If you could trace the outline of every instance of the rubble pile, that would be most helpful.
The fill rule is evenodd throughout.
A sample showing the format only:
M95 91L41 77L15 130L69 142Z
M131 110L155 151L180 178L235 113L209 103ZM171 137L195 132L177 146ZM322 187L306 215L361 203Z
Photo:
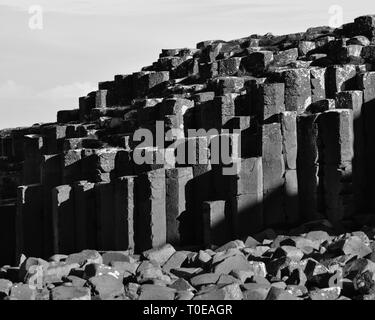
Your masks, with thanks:
M374 241L375 229L366 228L366 232L360 231L333 236L325 231L311 231L295 236L277 235L272 229L268 229L252 237L248 237L245 242L239 240L231 241L220 247L196 251L186 250L177 251L169 243L159 248L148 250L139 255L123 251L112 251L100 252L93 250L85 250L69 255L56 254L47 261L39 258L28 258L22 256L18 267L3 267L0 271L0 297L9 300L199 300L375 300L375 260ZM330 222L324 220L317 223L303 226L294 232L309 228L313 230L319 226L323 229L331 230Z
M49 258L55 254L62 254L51 262L29 257L18 269L6 268L4 274L24 272L30 276L30 266L40 266L46 272L52 268L64 285L42 293L55 298L75 296L85 298L109 293L129 297L150 297L158 294L175 299L182 290L184 298L239 298L338 297L343 290L327 289L327 276L339 270L321 262L322 256L331 253L331 245L342 251L335 266L354 268L367 289L372 260L363 258L370 253L372 238L345 235L339 240L322 233L313 234L317 239L302 240L286 239L247 244L242 242L265 229L290 230L306 222L325 220L350 231L375 222L375 175L372 164L375 153L375 129L371 120L375 110L375 16L361 16L340 28L321 27L311 28L305 32L286 35L254 35L230 41L202 41L194 48L164 49L156 62L133 74L115 75L114 80L99 83L98 90L79 98L79 109L58 111L57 122L0 131L0 265L18 265L20 256ZM5 295L42 297L23 286L15 287L4 279ZM348 241L347 247L364 249L352 263L342 246ZM206 249L227 244L233 248L223 253ZM154 264L145 253L159 250ZM115 257L102 264L107 252L116 252ZM172 251L174 257L168 270L164 264ZM85 254L97 256L95 261L83 262ZM357 288L348 298L369 292ZM361 286L349 277L350 286ZM20 279L27 286L28 277ZM189 252L193 248L207 251Z

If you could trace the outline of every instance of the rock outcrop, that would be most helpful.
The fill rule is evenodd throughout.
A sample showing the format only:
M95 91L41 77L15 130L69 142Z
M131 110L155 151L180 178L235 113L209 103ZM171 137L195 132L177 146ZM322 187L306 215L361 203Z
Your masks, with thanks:
M286 232L306 222L326 219L339 230L373 224L375 215L375 174L373 168L375 129L371 120L375 107L375 16L363 16L337 29L326 27L309 28L306 32L280 36L256 35L230 41L202 41L193 49L164 49L156 62L133 74L115 76L113 80L99 83L98 90L79 98L79 109L58 111L57 122L0 131L0 264L17 264L20 256L47 258L55 254L69 254L90 248L103 252L114 251L120 258L118 266L98 263L91 276L76 276L86 271L87 264L46 263L47 268L58 268L73 283L85 284L54 288L49 294L54 298L89 299L94 291L101 299L121 296L147 298L155 295L202 299L256 297L276 299L306 296L305 275L286 265L290 259L298 264L315 251L323 255L322 242L333 239L315 239L302 246L288 240L270 250L268 242L248 247L234 241L234 251L222 258L208 250L193 254L188 251L163 250L154 256L161 260L155 265L132 256L170 244L180 250L205 249L256 234L268 228ZM360 250L361 259L371 252L353 237L343 237L343 252ZM7 296L40 296L21 285L15 288L5 281L2 285ZM282 268L288 268L286 285L271 285L269 280L247 283L248 278L271 276L283 282ZM329 288L309 292L308 296L313 299L339 296L340 290ZM251 255L275 261L274 269L265 271L264 262L248 259ZM329 272L315 260L311 278ZM196 283L200 286L216 284L214 290L195 291ZM133 277L139 284L131 282L124 288L120 283L124 277ZM174 257L168 270L177 269L173 274L163 272L163 268ZM149 274L157 281L153 284L142 284ZM242 268L227 271L232 260ZM160 281L169 287L158 288ZM43 268L44 263L31 263ZM371 281L362 273L364 282ZM109 273L118 275L111 279Z

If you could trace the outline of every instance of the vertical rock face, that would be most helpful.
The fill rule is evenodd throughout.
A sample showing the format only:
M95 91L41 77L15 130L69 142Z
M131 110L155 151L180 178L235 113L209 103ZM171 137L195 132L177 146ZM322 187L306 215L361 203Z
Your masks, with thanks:
M340 221L344 218L353 214L352 162L353 158L353 115L351 110L339 109L321 114L319 121L319 130L321 134L321 145L323 178L324 198L326 207L325 208L327 217L332 221Z
M43 256L43 251L44 247L43 242L43 187L39 184L34 184L36 185L21 186L17 188L17 196L16 231L19 243L18 242L17 254L20 254L21 247L23 253L29 256Z
M319 201L320 194L319 162L318 139L318 129L317 120L319 116L318 114L313 114L309 115L302 115L298 117L297 126L297 143L298 147L297 156L297 170L299 198L300 202L304 206L304 210L300 212L302 220L316 220L319 216Z
M296 111L299 113L303 113L307 107L311 104L311 78L309 69L292 69L286 71L282 74L285 84L285 100L286 110L291 111Z
M166 190L166 211L167 233L167 242L173 245L177 244L178 245L183 241L185 236L181 219L184 216L188 216L192 214L192 212L188 210L187 203L191 194L189 188L189 184L193 179L193 171L191 167L183 167L179 168L174 168L165 170L166 178L165 176Z
M303 33L280 36L256 35L231 41L206 41L198 43L196 49L164 49L156 62L133 74L115 75L113 80L100 82L97 90L79 98L76 109L58 111L57 122L0 131L0 203L2 236L8 240L4 262L13 263L17 253L47 257L55 253L67 253L87 249L141 252L170 243L176 246L197 246L221 245L230 240L246 237L270 227L291 229L300 223L325 218L336 223L364 214L375 214L375 194L373 165L375 136L373 121L375 109L375 48L375 21L373 16L362 16L336 30L326 27L312 28Z
M156 247L161 246L166 243L167 235L167 224L165 199L166 199L165 173L165 169L158 169L141 174L137 179L136 184L138 209L136 213L135 228L136 251L144 251Z
M228 239L226 224L225 209L225 201L221 200L216 201L208 201L203 203L203 211L202 209L203 217L203 240L205 245L209 245L213 243L225 243Z
M79 181L73 185L75 213L74 227L77 250L83 250L86 248L97 248L97 218L95 208L95 184L87 181Z
M134 220L136 216L135 205L136 197L135 190L135 177L131 176L118 178L115 182L115 245L116 243L115 249L119 250L123 250L125 248L133 250L135 245L134 240Z
M52 189L52 210L53 232L53 247L55 252L68 253L73 251L75 247L74 224L74 214L75 216L74 207L72 187L68 185L63 185Z

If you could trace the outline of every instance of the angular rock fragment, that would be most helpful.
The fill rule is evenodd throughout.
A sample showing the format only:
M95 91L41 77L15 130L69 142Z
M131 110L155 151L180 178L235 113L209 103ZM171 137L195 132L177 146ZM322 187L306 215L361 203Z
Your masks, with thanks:
M312 101L311 96L311 79L309 70L303 69L291 69L283 72L283 78L285 82L285 107L287 111L297 111L298 114L303 113L306 108L310 105Z
M247 260L241 255L234 255L232 256L227 258L217 264L213 266L213 272L217 274L228 274L232 271L236 269L237 270L251 270L251 266Z
M12 283L12 282L6 279L0 279L0 297L4 298L2 297L8 296L8 295L13 284Z
M215 284L218 280L220 276L219 274L215 273L205 273L196 276L190 279L190 283L195 287L197 287L211 284Z
M111 275L107 274L105 275L101 275L93 277L88 280L87 285L91 290L94 296L102 300L112 300L121 297L124 293L124 287L121 279L119 279Z
M265 300L271 287L270 285L266 285L254 283L248 283L242 286L246 290L244 291L243 292L244 300Z
M171 255L165 263L163 263L163 268L162 266L163 271L168 272L172 269L178 268L187 260L189 252L187 251L176 251Z
M206 293L200 294L199 293L192 299L195 300L241 300L243 299L243 295L240 288L238 284L228 284L230 285L225 285L220 288L214 289L211 290Z
M36 300L36 296L37 292L36 289L32 289L29 285L20 283L19 284L15 284L10 288L9 299L12 300Z
M147 251L143 252L143 255L146 259L155 261L156 262L161 266L163 266L176 251L170 244L168 244L156 249L151 249Z
M244 71L256 76L262 74L273 60L273 53L269 51L257 51L259 52L254 52L249 55L249 56L242 59L241 64L241 65L244 70Z
M265 300L297 300L299 299L287 291L286 290L275 287L271 287Z
M51 295L51 300L91 300L91 293L89 288L76 287L72 287L60 286L53 289L52 288Z
M87 264L94 263L101 264L103 263L103 259L99 252L95 250L83 250L83 251L79 253L71 254L66 258L65 263L67 264L71 264L76 263L78 264L82 267L86 265Z
M254 108L257 115L260 121L265 121L271 117L285 111L285 85L282 83L264 83L259 85L252 91L254 102Z
M340 293L341 292L339 287L331 287L333 288L318 289L311 292L310 293L310 299L313 300L335 300L339 297Z
M140 289L140 294L138 300L174 300L175 295L176 291L174 289L155 285L143 284Z

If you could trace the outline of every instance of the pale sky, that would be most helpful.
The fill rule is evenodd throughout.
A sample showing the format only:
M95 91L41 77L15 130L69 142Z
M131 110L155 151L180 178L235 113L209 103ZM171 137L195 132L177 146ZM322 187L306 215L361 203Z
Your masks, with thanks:
M229 40L246 36L256 33L263 34L269 32L280 34L304 31L309 27L329 24L331 16L329 10L332 5L342 6L344 23L352 21L355 17L365 14L375 14L375 2L371 0L361 1L345 0L341 1L317 0L304 2L293 0L120 0L0 0L0 128L30 125L37 122L52 122L56 120L56 111L63 109L73 109L78 107L78 98L97 88L97 82L113 79L114 74L125 74L135 72L157 60L161 48L195 47L196 43L203 40L216 39ZM29 9L31 5L40 5L43 9L43 30L33 30L29 29Z

